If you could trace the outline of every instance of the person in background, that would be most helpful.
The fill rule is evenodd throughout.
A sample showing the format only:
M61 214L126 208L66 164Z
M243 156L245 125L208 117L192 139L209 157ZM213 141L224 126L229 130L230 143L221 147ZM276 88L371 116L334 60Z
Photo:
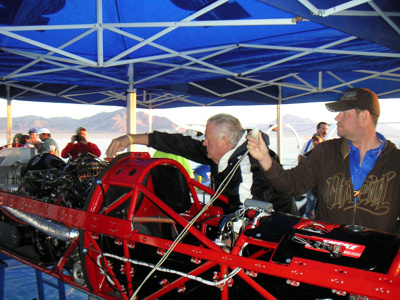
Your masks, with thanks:
M323 142L324 142L324 138L318 133L314 133L311 139L312 147L312 149L305 153L303 158L305 158L310 155L313 149L319 144Z
M41 147L42 143L38 138L38 133L36 129L34 128L30 128L28 132L28 133L30 137L30 144L38 151L36 152L40 152Z
M158 150L182 156L198 164L210 165L211 173L211 188L217 190L240 159L243 158L238 168L222 194L228 198L229 206L219 203L226 213L234 212L248 199L272 202L275 211L297 214L297 209L293 198L276 191L263 175L256 160L249 155L243 156L247 152L246 145L246 132L238 119L228 114L217 114L208 119L204 135L191 134L169 133L157 131L147 134L134 134L126 135L113 139L106 152L107 158L112 158L116 153L125 149L131 144L140 144L152 147ZM269 143L268 135L262 133L261 137ZM276 154L271 150L271 155Z
M21 135L19 139L19 147L29 147L30 143L30 139L29 135L24 134L26 135Z
M400 230L400 150L380 133L376 132L376 127L380 113L380 107L377 95L373 92L364 88L350 88L338 101L325 104L328 110L339 112L335 119L337 123L337 131L339 138L326 141L318 145L306 159L301 160L297 166L289 170L285 170L273 161L269 155L267 146L262 139L256 140L249 134L247 146L251 154L260 164L266 178L279 190L287 194L301 194L314 186L318 187L318 207L316 219L328 222L353 225L349 228L362 229L364 227L382 231L399 234Z
M12 145L12 147L19 147L19 139L22 135L22 133L16 133L13 138Z
M47 152L53 155L58 156L59 156L59 150L58 146L56 142L52 137L51 139L51 133L49 129L45 128L41 128L38 132L38 135L42 142L43 142L41 146L40 152Z
M100 158L101 152L97 145L88 141L86 128L81 127L76 128L76 134L71 137L71 142L67 144L65 148L62 150L61 155L62 158L66 158L70 157L71 159L75 159L82 153L91 153Z
M305 153L306 153L313 149L313 145L312 140L313 140L311 137L311 139L304 143L304 144L298 156L298 163L304 157ZM319 122L317 125L317 132L325 141L325 138L327 135L329 129L329 125L325 122Z

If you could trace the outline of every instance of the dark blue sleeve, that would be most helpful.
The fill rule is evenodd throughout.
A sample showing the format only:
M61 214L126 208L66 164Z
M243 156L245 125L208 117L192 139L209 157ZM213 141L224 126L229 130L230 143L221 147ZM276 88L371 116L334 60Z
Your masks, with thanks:
M202 164L210 165L212 162L207 156L207 150L205 146L203 146L203 142L200 138L182 134L178 133L169 133L163 132L155 131L152 133L148 134L149 140L149 146L157 150L182 156L192 161Z

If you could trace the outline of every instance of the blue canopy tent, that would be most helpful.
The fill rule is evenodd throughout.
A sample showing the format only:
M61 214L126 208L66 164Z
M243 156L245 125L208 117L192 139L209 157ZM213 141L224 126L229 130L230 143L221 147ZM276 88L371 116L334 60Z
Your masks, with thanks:
M135 131L134 108L166 108L182 106L281 104L336 100L343 91L353 86L362 86L372 89L382 98L400 98L400 2L388 0L330 0L274 0L192 0L113 1L109 0L30 0L10 1L2 0L0 6L0 97L7 99L10 107L12 99L127 106L131 132Z

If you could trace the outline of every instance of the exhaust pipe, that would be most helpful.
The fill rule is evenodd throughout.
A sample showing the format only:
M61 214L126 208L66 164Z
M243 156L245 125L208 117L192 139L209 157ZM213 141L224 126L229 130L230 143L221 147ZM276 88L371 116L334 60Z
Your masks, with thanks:
M65 242L69 242L71 240L79 238L79 230L72 228L70 228L55 221L48 219L35 215L17 210L6 206L2 206L2 208L9 212L17 218L48 235Z

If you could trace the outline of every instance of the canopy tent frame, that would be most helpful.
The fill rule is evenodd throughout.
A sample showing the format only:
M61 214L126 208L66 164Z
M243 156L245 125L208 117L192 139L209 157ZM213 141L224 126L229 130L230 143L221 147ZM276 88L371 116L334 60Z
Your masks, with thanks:
M168 45L161 40L177 30L187 28L238 28L297 27L301 24L312 23L311 19L319 18L322 24L325 20L338 17L369 18L374 21L378 18L393 29L393 34L399 38L400 32L397 20L400 16L400 12L380 9L381 0L359 0L347 1L331 7L320 8L308 0L300 0L296 3L307 9L309 15L294 14L289 17L205 20L199 18L228 3L228 0L217 0L175 21L124 22L118 23L104 21L104 1L96 0L95 9L95 22L86 24L73 21L69 24L57 25L20 25L0 26L0 37L7 37L24 45L33 46L32 50L0 44L0 52L23 58L30 61L21 65L17 65L10 71L1 74L0 85L5 86L10 93L6 100L30 98L28 95L39 94L45 97L55 97L58 101L83 104L122 105L127 107L128 120L134 120L130 115L135 113L135 107L150 108L159 108L183 105L201 106L222 105L231 104L232 97L242 98L245 93L252 92L271 101L278 106L291 101L300 101L305 97L324 93L341 94L343 90L372 80L393 83L383 91L377 92L379 97L394 97L400 94L399 68L389 64L376 70L366 68L349 70L351 80L336 71L322 68L311 76L306 72L289 72L282 74L278 72L273 76L260 76L268 70L281 67L289 63L294 63L311 55L338 55L343 58L359 58L400 61L400 52L394 49L383 47L377 44L367 51L363 49L355 49L355 43L365 41L359 36L348 34L341 34L325 43L296 46L271 43L263 38L220 44L207 44L201 47L178 47L174 44ZM82 91L79 84L66 84L55 92L47 89L44 83L35 82L37 76L56 75L63 72L72 72L110 84L110 89L97 89ZM241 65L239 68L218 62L225 57L242 51L257 51L277 53L275 61L261 61L257 64ZM162 80L168 76L182 71L205 75L181 80L195 92L182 93L173 89L167 90L151 83L155 80ZM74 35L57 46L34 38L37 31L43 32L60 31L60 34L68 30ZM122 51L111 55L106 52L105 33L110 33L123 40L132 41L135 46L128 46ZM71 47L88 40L95 35L92 46L96 53L87 55L70 51ZM113 76L100 70L125 67L128 71L127 77ZM133 74L133 66L144 65L155 70L150 74ZM230 88L223 91L210 85L204 79L208 76L218 79L220 84ZM154 33L146 36L134 33L129 29L143 29L146 28L155 29ZM364 4L370 5L370 10L356 8ZM140 52L147 47L153 49L149 54ZM135 132L133 125L128 123L128 132ZM270 0L261 0L256 2L272 5ZM279 92L273 93L267 89L274 86ZM283 90L292 91L286 94Z
M97 22L93 24L10 26L0 26L0 34L25 42L48 51L45 55L39 53L9 49L5 47L0 47L3 51L35 59L28 64L3 77L2 84L20 88L24 87L8 81L14 78L22 78L52 72L58 72L68 70L72 70L123 84L128 86L130 82L81 69L87 67L101 68L138 63L158 64L171 67L171 69L144 79L139 80L134 84L139 84L151 79L161 76L179 69L186 69L219 74L249 80L246 76L266 68L273 66L313 53L325 53L355 56L365 55L370 57L395 58L400 58L400 53L388 53L361 51L353 51L329 49L340 44L358 38L352 36L330 44L314 48L278 46L273 45L235 44L218 47L213 47L180 52L152 42L173 30L183 27L247 26L275 26L296 25L298 21L307 21L301 18L296 18L249 20L237 20L193 21L198 17L227 2L229 0L220 0L208 5L189 17L177 22L140 22L107 24L102 21L103 4L101 0L96 0L96 12ZM243 71L238 74L204 61L210 58L238 48L253 48L269 50L294 51L299 53L295 55L270 64ZM346 16L381 16L393 28L400 34L398 26L394 24L391 18L400 16L400 12L383 12L373 1L363 0L350 1L344 4L325 9L319 9L306 0L299 1L315 14L324 17L335 15L342 15L346 12ZM21 31L71 30L86 29L88 30L56 48L14 33ZM109 30L126 37L139 41L137 45L104 62L103 30ZM97 32L97 61L91 60L62 49L88 36L93 32ZM167 54L131 59L121 59L126 55L145 46L146 44L166 52ZM149 38L141 38L117 28L144 28L142 27L167 28ZM21 73L26 69L42 61L60 68L32 72ZM282 86L300 90L304 89L313 92L329 91L335 89L329 87L324 89L308 85L304 86L291 84ZM177 56L187 59L189 63L176 65L168 64L156 61ZM368 3L374 8L375 14L348 10L363 3ZM194 58L190 55L207 52L216 51L199 59ZM398 70L385 70L386 75L399 76L392 73ZM266 84L277 83L278 79L269 80ZM212 96L225 97L209 90ZM25 87L27 90L42 93L42 91ZM195 63L200 64L202 68L189 66ZM81 101L63 96L67 99L81 103ZM366 77L357 81L361 81L371 78ZM76 66L65 65L62 63L71 64ZM71 91L77 86L71 86ZM58 53L61 57L53 56ZM293 97L300 97L305 94L301 95ZM253 90L257 90L256 86Z

